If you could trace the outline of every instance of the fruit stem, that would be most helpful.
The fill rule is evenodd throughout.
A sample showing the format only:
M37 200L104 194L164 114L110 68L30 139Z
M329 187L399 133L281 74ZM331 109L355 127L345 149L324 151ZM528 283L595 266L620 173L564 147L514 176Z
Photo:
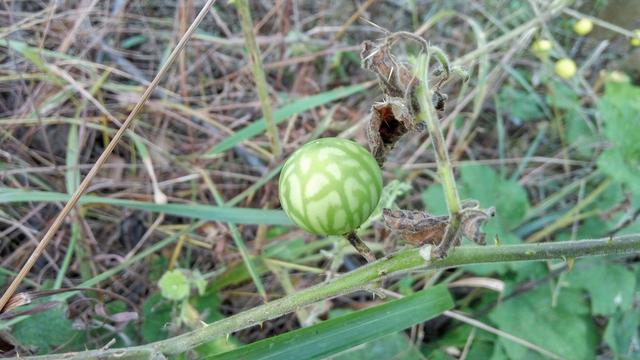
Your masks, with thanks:
M375 255L371 249L364 243L354 231L344 235L349 242L358 252L358 253L362 255L368 263L373 263L371 262L377 261Z

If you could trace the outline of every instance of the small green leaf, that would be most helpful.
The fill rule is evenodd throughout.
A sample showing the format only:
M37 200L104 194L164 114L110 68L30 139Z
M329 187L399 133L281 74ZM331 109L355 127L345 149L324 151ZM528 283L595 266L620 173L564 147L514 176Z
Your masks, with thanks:
M187 278L181 270L177 269L165 273L158 282L158 286L161 290L162 296L170 300L179 301L184 299L188 297L190 290L189 282Z
M196 270L191 273L191 281L198 291L198 294L202 296L204 293L206 289L207 282L202 275L198 270Z

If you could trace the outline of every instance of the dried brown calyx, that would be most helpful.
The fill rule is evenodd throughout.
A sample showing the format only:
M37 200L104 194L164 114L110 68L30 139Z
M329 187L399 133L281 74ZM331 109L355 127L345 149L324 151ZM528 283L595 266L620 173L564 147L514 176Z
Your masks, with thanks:
M420 112L417 96L417 89L420 82L408 68L398 61L391 51L393 44L399 39L403 38L417 41L424 47L428 46L425 40L410 33L402 32L393 33L383 30L387 36L375 42L365 41L362 45L361 58L363 68L375 73L383 95L383 100L374 104L371 111L371 117L367 129L367 133L370 150L381 167L387 155L403 135L415 129L420 130L424 129L424 125L416 120L416 114ZM436 110L443 111L448 96L439 92L439 88L448 78L449 72L441 69L436 69L432 101Z
M454 242L445 249L441 247L446 244L440 242L444 237L450 222L449 216L434 216L424 211L412 210L399 210L383 209L383 216L386 227L398 233L405 241L414 246L422 246L428 244L437 246L435 253L437 256L442 257L446 254L449 246L458 246L463 235L482 246L486 243L485 235L481 230L482 225L490 218L494 216L495 212L495 208L481 209L478 202L474 200L464 200L462 204L460 215L461 222L457 234L454 235Z
M383 94L383 101L375 103L372 107L370 120L367 129L367 135L370 150L381 167L386 156L402 136L416 127L415 115L419 109L416 94L416 85L418 81L412 73L405 66L398 62L391 52L392 43L386 38L377 42L365 41L362 45L361 57L363 68L375 73Z

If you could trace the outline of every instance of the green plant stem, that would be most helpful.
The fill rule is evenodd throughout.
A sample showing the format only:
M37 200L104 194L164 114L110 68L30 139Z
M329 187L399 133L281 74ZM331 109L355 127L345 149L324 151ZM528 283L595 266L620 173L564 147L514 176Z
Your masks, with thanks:
M460 211L460 202L456 184L441 128L434 108L431 100L432 94L430 90L423 84L428 84L428 67L429 55L422 54L419 58L418 63L418 78L422 80L422 84L418 88L418 96L420 108L419 120L426 122L436 155L437 171L443 186L449 215L452 216Z
M249 6L247 0L235 0L235 5L241 18L241 25L245 39L245 45L249 53L251 60L251 66L261 106L267 129L267 134L271 143L272 149L272 154L275 159L279 159L282 154L282 149L276 125L273 116L269 99L264 69L260 52L253 31L253 26Z
M460 201L454 176L446 145L432 101L432 93L428 87L428 71L431 49L429 49L426 55L422 54L418 57L417 77L420 81L418 88L418 99L420 107L420 112L417 120L426 122L436 155L437 171L442 184L448 211L450 218L450 222L444 237L435 254L440 257L446 256L449 248L455 240L460 227ZM445 69L449 67L447 58L439 50L434 53L438 54L437 59L442 64Z
M417 270L429 270L449 268L465 265L498 262L546 260L607 255L625 255L640 253L640 234L635 234L610 238L549 243L478 247L474 246L453 248L447 258L426 262L420 254L420 249L414 248L400 251L390 256L366 265L332 280L300 291L294 294L248 310L181 335L146 345L119 349L86 351L74 354L74 359L89 359L100 355L102 359L113 358L125 359L135 355L146 354L176 354L183 353L205 343L234 332L278 317L318 301L365 289L371 284L387 277ZM69 359L69 354L47 355L47 359Z

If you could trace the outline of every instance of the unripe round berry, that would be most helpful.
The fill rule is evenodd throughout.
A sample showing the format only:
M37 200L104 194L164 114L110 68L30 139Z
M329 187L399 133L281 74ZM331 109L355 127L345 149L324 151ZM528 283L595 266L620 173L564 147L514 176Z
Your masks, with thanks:
M568 58L562 58L555 63L555 72L561 77L565 79L569 79L575 75L577 68L575 63L572 59Z
M309 142L294 152L284 165L279 180L279 194L282 207L292 221L305 230L318 235L343 235L355 230L368 218L378 203L382 189L382 177L380 169L370 152L360 145L350 140L337 138L323 138Z
M630 39L630 44L635 47L636 47L640 46L640 29L635 29L633 32L634 35L635 36Z
M548 53L552 48L552 42L549 40L543 39L539 39L532 44L531 50L535 53Z
M592 21L586 18L582 18L575 23L573 27L574 32L579 35L582 36L586 35L591 32L593 28L593 24Z

